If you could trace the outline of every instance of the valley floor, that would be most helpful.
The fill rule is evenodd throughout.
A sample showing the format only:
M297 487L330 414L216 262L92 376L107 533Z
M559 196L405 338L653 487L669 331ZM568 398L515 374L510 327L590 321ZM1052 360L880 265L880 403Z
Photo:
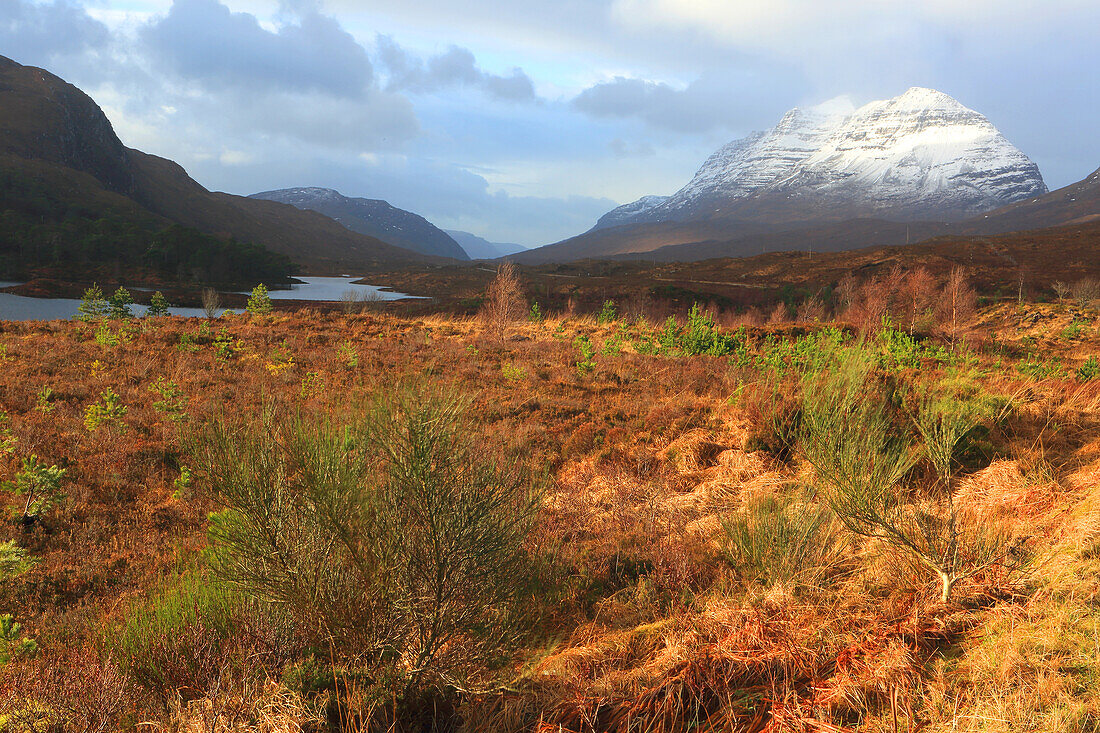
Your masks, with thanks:
M491 325L472 317L300 312L205 319L0 323L0 497L8 516L0 526L0 715L0 731L158 728L193 731L392 730L572 731L1085 731L1100 724L1100 312L1084 305L1023 304L984 308L958 333L909 337L908 329L867 331L813 322L718 327L704 315L661 325L608 313ZM310 436L359 421L369 401L405 385L421 395L454 394L466 403L462 427L473 454L535 487L538 501L522 540L523 565L488 622L454 615L455 632L432 662L414 670L402 647L367 653L356 629L309 626L338 577L317 581L307 600L270 600L236 576L224 580L230 515L209 445L216 426L281 452L286 435L263 418L265 408L301 420ZM972 569L941 603L939 579L911 552L879 531L860 536L843 521L821 469L790 438L812 406L807 400L847 348L873 354L875 384L903 411L908 390L949 388L991 409L952 448L946 494L913 439L913 466L890 488L927 543L946 521L934 513L950 493L959 567ZM416 620L406 603L385 632ZM339 450L355 451L346 431Z

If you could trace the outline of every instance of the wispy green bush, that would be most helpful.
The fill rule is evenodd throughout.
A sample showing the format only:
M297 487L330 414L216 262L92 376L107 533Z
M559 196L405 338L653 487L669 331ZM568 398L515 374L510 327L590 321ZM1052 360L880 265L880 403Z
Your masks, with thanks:
M236 646L247 631L241 627L241 599L200 565L178 576L169 577L145 598L136 602L128 609L122 622L108 629L103 643L133 680L168 704L179 694L186 699L201 697L241 663L234 653Z
M826 507L785 497L770 495L750 501L744 509L723 519L726 558L747 585L759 584L768 587L778 584L790 585L794 589L801 587L816 587L843 570L845 542L840 524Z
M526 561L522 546L537 506L537 496L522 473L500 468L480 455L465 420L462 402L450 395L420 396L411 388L375 401L351 419L338 423L268 410L248 423L219 422L205 439L201 452L212 490L226 508L211 519L214 565L226 582L294 617L303 633L333 643L338 654L352 655L366 665L398 666L411 689L424 680L445 682L481 663L513 633L508 617Z

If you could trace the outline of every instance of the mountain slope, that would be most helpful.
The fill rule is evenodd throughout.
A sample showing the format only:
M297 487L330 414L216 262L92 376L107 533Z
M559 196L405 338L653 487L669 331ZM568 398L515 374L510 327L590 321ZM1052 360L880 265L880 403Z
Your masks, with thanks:
M25 67L0 55L0 150L14 156L56 164L89 174L97 180L108 190L126 195L133 192L134 183L127 150L118 139L107 119L94 101L77 88L44 70L33 67Z
M446 230L448 234L459 244L471 259L495 259L526 251L526 248L519 244L491 242L483 238L468 232L453 230Z
M1083 180L1052 192L1003 207L977 218L971 223L973 227L992 232L1005 232L1017 230L1085 223L1100 220L1100 168Z
M670 198L669 196L647 195L635 201L616 207L602 216L590 231L609 228L641 220L647 212L665 203Z
M220 240L238 240L228 246L239 248L247 243L270 249L314 270L333 271L379 263L419 261L423 256L350 231L325 216L293 207L205 190L174 162L125 147L98 106L85 93L48 72L0 57L0 153L0 175L18 191L30 187L49 200L50 220L34 220L33 202L18 203L17 210L4 206L18 215L6 236L33 231L35 237L78 238L79 250L86 256L118 262L118 252L111 250L110 240L123 234L130 239L126 265L142 244L151 248L156 230L174 224ZM9 263L30 262L28 253L14 237L5 246ZM84 240L95 235L96 221L108 217L112 234L93 246ZM64 225L65 218L75 211L85 223L76 229ZM201 240L187 235L184 239L196 247ZM33 259L41 265L41 251Z
M283 189L252 194L249 199L273 201L321 213L353 231L373 237L393 245L426 255L465 260L469 258L461 246L450 236L419 215L397 208L382 200L346 197L332 189L308 187Z
M910 223L863 219L832 223L787 231L664 245L640 255L644 259L658 261L695 261L719 257L745 257L767 252L793 251L814 252L838 252L859 247L879 247L918 243L944 236L959 238L1022 233L1031 233L1038 237L1050 236L1052 241L1061 241L1059 233L1100 223L1100 169L1083 180L1046 194L1019 202L961 222L951 223L921 222ZM639 258L636 253L612 255L621 258ZM1095 232L1100 231L1094 228L1080 231Z
M727 144L707 159L688 185L663 201L644 199L608 212L589 233L522 255L526 262L645 253L662 246L717 240L724 241L803 230L843 221L873 219L908 222L958 222L1020 200L1045 194L1047 190L1036 165L1013 146L986 118L939 91L915 87L892 99L869 103L856 110L843 98L807 110L793 109L773 128ZM855 240L852 247L879 243Z

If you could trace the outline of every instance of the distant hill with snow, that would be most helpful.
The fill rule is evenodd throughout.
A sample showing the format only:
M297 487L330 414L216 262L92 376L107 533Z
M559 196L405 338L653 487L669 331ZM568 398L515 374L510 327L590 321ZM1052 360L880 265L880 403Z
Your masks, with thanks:
M587 234L520 256L524 261L570 259L642 252L671 244L766 234L856 219L868 220L958 222L1012 203L1048 193L1037 165L1007 140L988 119L944 93L915 86L897 97L856 108L844 97L812 108L790 110L774 128L731 142L709 157L689 183L669 197L648 196L606 213Z

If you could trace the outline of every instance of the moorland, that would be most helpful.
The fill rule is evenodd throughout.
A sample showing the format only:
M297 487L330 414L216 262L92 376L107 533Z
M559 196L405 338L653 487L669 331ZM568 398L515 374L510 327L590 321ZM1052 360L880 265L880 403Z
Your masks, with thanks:
M1100 589L1100 295L1095 279L997 291L946 268L866 270L808 294L776 286L761 303L688 302L695 291L620 291L597 281L569 296L528 271L470 274L469 291L430 308L348 302L330 311L250 302L248 312L214 319L114 318L93 308L86 320L0 324L0 691L0 729L18 731L160 728L180 731L403 730L586 731L1092 730L1100 714L1100 686L1093 672L1100 627L1095 600Z

